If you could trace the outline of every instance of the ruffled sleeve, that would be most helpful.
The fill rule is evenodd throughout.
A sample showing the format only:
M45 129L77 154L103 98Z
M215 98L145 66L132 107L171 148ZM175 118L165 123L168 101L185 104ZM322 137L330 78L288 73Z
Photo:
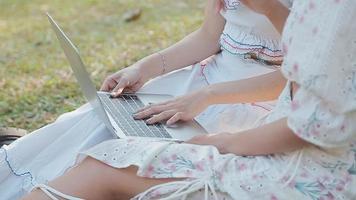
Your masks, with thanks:
M319 0L317 1L309 1L295 2L295 10L287 21L286 30L283 37L283 45L286 53L285 62L282 67L282 71L288 79L296 82L300 87L296 93L291 104L291 111L288 117L288 126L300 137L309 142L321 147L326 148L342 147L356 141L356 24L354 20L356 17L356 4L354 0L333 1L329 0Z

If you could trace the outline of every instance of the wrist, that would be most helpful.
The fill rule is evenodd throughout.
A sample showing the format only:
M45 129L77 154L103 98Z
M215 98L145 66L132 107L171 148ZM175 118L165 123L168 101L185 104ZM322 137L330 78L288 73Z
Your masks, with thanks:
M159 55L155 54L150 55L142 59L133 65L138 68L140 72L143 76L147 77L148 80L156 77L162 75L162 65L159 58Z
M212 86L214 85L210 85L202 89L202 91L205 101L204 101L207 106L214 104L216 104L216 102L217 92L216 92L214 87Z

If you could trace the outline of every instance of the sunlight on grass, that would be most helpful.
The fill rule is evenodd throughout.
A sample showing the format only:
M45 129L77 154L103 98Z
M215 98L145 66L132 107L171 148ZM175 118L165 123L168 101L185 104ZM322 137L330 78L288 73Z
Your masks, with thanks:
M78 47L84 60L95 82L98 87L106 75L119 69L128 66L142 57L172 44L197 28L202 20L204 1L200 0L195 1L183 0L179 1L169 0L122 0L108 1L88 0L84 1L54 0L49 1L39 0L28 1L24 0L0 0L0 112L0 126L13 126L33 130L51 122L61 114L73 110L85 102L62 51L44 13L48 11L52 15ZM139 20L126 24L121 18L127 9L142 8L142 15Z

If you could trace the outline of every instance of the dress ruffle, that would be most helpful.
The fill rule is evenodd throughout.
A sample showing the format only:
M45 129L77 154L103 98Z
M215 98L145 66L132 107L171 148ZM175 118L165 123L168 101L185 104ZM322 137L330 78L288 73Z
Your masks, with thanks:
M225 2L225 9L229 10L233 10L237 8L240 4L241 2L238 0L224 0Z
M273 39L268 39L258 35L254 34L249 30L243 30L243 27L239 26L238 27L232 24L227 23L225 29L221 35L220 40L220 45L222 50L234 55L255 55L259 59L269 61L283 61L283 53L281 47L280 41Z
M37 183L34 176L33 175L30 171L20 169L20 167L16 166L16 162L13 161L9 155L9 153L7 150L7 146L3 146L0 150L0 165L5 167L1 168L0 173L3 177L0 177L0 182L6 181L6 177L12 176L16 177L11 182L11 184L19 189L19 191L17 194L13 194L12 195L10 191L3 190L1 194L5 196L9 197L9 199L18 199L22 195L28 191Z

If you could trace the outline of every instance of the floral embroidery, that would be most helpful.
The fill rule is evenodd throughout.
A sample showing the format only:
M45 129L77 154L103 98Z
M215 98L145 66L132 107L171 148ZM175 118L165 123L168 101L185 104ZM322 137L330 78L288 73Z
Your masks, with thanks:
M313 182L299 182L295 183L295 188L302 193L307 196L314 200L318 200L322 198L320 197L324 197L328 199L334 198L333 197L333 195L326 190L325 186L320 183L320 182L315 181Z
M278 198L273 194L271 194L270 199L271 200L278 200Z
M206 163L202 161L199 161L195 163L191 160L185 158L184 156L173 154L169 159L169 157L165 157L161 159L162 166L159 167L154 170L155 173L162 175L172 175L173 171L177 171L186 170L187 175L191 175L191 170L203 171L204 170L204 166Z
M311 136L319 136L320 134L320 133L318 129L320 128L320 124L323 122L320 118L319 108L318 110L318 108L314 110L314 111L308 119L306 124L304 125L303 126L303 132L296 133L302 136L310 137ZM298 108L300 108L299 106Z
M343 170L345 166L348 166L348 164L344 162L340 161L335 162L337 163L327 162L322 162L321 165L323 167L326 169L328 169L332 172L330 173L334 173L337 170Z

